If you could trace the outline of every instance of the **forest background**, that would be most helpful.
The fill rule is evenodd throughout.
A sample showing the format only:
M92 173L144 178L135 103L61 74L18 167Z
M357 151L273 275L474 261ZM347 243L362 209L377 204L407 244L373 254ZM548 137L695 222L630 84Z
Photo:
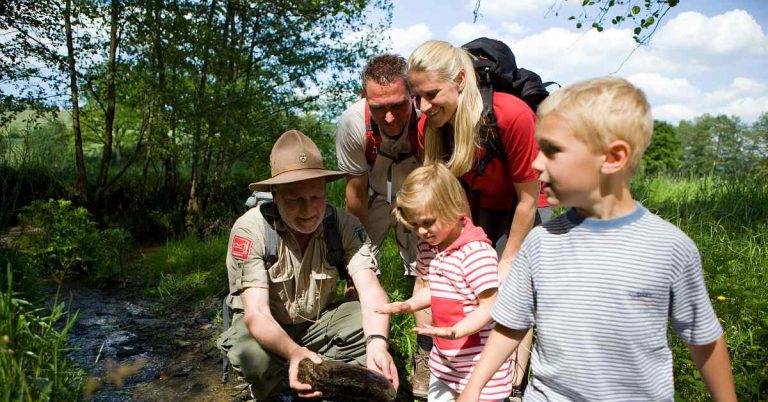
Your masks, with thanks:
M223 263L229 226L244 210L248 183L268 176L267 159L274 140L288 128L298 128L314 139L322 150L327 168L335 166L334 134L336 117L359 92L359 69L368 57L388 49L393 6L388 0L198 1L43 0L32 2L0 2L0 234L0 337L0 395L21 400L72 400L82 397L87 372L66 360L67 330L77 318L46 300L45 284L75 279L96 287L138 286L147 290L143 296L171 309L183 305L207 305L226 294L226 271ZM767 110L752 122L727 114L707 114L674 122L656 121L653 140L634 183L635 195L650 209L683 228L700 246L711 299L726 331L740 398L764 401L768 396L768 302L765 298L768 234L768 117ZM572 23L602 32L604 26L626 23L640 44L677 1L614 1L583 2L583 13L574 14ZM676 390L682 400L706 400L705 390L684 345L671 336L675 360ZM408 372L413 343L410 317L399 317L393 321L393 349L403 372ZM381 278L392 299L403 299L408 287L398 275L386 272ZM329 202L343 206L343 182L329 186ZM383 256L385 266L398 266L395 249L389 242Z

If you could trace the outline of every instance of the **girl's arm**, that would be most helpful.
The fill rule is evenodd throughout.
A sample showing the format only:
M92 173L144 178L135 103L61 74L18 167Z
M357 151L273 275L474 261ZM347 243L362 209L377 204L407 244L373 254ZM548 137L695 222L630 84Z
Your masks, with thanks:
M430 307L431 303L431 295L429 287L424 285L414 293L412 297L402 302L395 302L382 305L374 309L374 311L381 314L385 314L408 313L424 309ZM417 281L422 279L416 278Z
M412 330L420 335L436 336L448 339L458 339L478 332L491 321L490 311L497 294L497 288L491 288L481 292L478 296L479 307L471 313L451 327L435 327L428 325L424 327L416 327Z

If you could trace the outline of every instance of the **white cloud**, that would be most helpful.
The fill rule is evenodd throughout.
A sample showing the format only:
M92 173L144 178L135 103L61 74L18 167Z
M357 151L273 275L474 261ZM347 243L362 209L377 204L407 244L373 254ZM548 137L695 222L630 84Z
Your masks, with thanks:
M662 104L664 105L652 106L652 114L654 119L666 121L675 124L681 120L691 120L697 116L703 114L703 112L694 109L686 105L678 104Z
M424 24L418 24L403 28L392 28L389 33L390 38L392 39L393 47L393 52L401 55L407 58L414 49L424 42L432 38L432 31Z
M499 37L499 34L486 25L478 23L461 22L453 27L449 32L449 36L455 45L461 45L470 41L478 37L482 37L483 36L493 38Z
M761 27L749 13L743 10L736 9L712 17L708 17L696 12L684 12L678 15L661 28L653 41L661 50L671 54L683 52L698 56L719 56L732 55L744 53L752 55L764 55L768 53L768 41Z
M719 88L709 91L702 91L697 88L686 79L665 77L657 74L637 74L629 77L630 81L645 91L649 101L655 118L675 123L683 119L689 120L706 113L716 115L722 114L738 116L747 122L755 121L760 115L768 110L768 95L764 95L768 87L768 82L761 82L747 78L737 77L726 88Z
M574 32L561 28L551 28L543 32L531 35L517 41L507 41L516 56L519 66L536 71L546 80L554 80L564 84L592 77L610 74L617 69L621 60L634 48L630 33L624 30L608 29L601 33L594 31L588 31L584 33Z
M514 22L506 22L501 24L508 33L512 35L521 35L529 32L531 30L528 27Z
M747 97L736 99L723 106L716 108L716 114L736 115L748 122L753 122L757 120L761 114L768 112L768 96L760 96L758 97Z
M686 78L670 78L654 73L639 73L627 77L628 80L644 91L646 95L652 103L659 103L689 101L694 100L700 96L701 91L692 84Z
M581 2L558 2L535 0L482 0L478 24L459 23L467 18L467 12L457 19L444 21L445 30L441 34L457 46L478 36L494 37L507 43L515 54L519 66L538 72L544 81L556 81L563 85L593 77L615 74L627 78L646 92L655 117L675 123L683 119L692 119L705 113L737 115L749 123L768 110L768 39L762 14L740 10L733 10L714 15L697 12L672 13L664 20L650 43L639 47L634 41L631 26L618 27L610 26L600 33L594 30L578 31L565 20L568 15L578 14ZM564 4L557 17L546 11L553 4ZM470 17L476 0L465 0ZM429 25L437 32L441 27ZM702 6L697 9L705 10L711 8Z

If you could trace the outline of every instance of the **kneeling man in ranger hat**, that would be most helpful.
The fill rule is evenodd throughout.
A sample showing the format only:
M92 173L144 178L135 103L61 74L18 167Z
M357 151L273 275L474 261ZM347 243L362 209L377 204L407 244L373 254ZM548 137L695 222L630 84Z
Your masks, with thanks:
M297 379L297 364L306 357L320 364L321 358L356 363L382 374L398 388L398 375L388 348L389 316L373 312L375 308L389 301L377 278L375 259L371 251L370 241L358 219L344 211L326 205L325 183L345 177L343 173L324 169L320 151L311 139L299 131L291 130L283 134L275 143L270 156L271 178L249 185L251 191L271 191L275 202L250 209L236 221L231 231L226 261L230 292L226 301L233 313L232 326L219 337L218 345L226 353L234 369L249 383L254 397L259 400L277 395L280 391L280 373L286 361L289 365L289 384L302 396L315 397L321 394ZM328 215L335 216L345 267L332 266L325 254L329 252L325 236L330 231L324 221ZM334 301L340 274L349 276L359 294L359 301ZM268 252L271 232L276 240L276 253Z

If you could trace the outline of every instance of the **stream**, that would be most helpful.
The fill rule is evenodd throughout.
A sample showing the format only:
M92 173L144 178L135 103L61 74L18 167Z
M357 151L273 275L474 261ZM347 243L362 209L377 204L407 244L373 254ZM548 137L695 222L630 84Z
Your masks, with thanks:
M68 358L89 375L89 385L98 386L90 396L90 400L108 402L139 401L236 401L246 400L241 383L233 379L226 384L221 384L221 358L213 340L220 331L220 324L215 324L212 319L217 307L215 303L202 309L183 308L170 312L158 308L159 301L146 297L144 288L98 289L78 283L64 283L59 292L59 302L66 302L72 312L78 311L78 319L70 330ZM84 400L89 400L87 390Z

